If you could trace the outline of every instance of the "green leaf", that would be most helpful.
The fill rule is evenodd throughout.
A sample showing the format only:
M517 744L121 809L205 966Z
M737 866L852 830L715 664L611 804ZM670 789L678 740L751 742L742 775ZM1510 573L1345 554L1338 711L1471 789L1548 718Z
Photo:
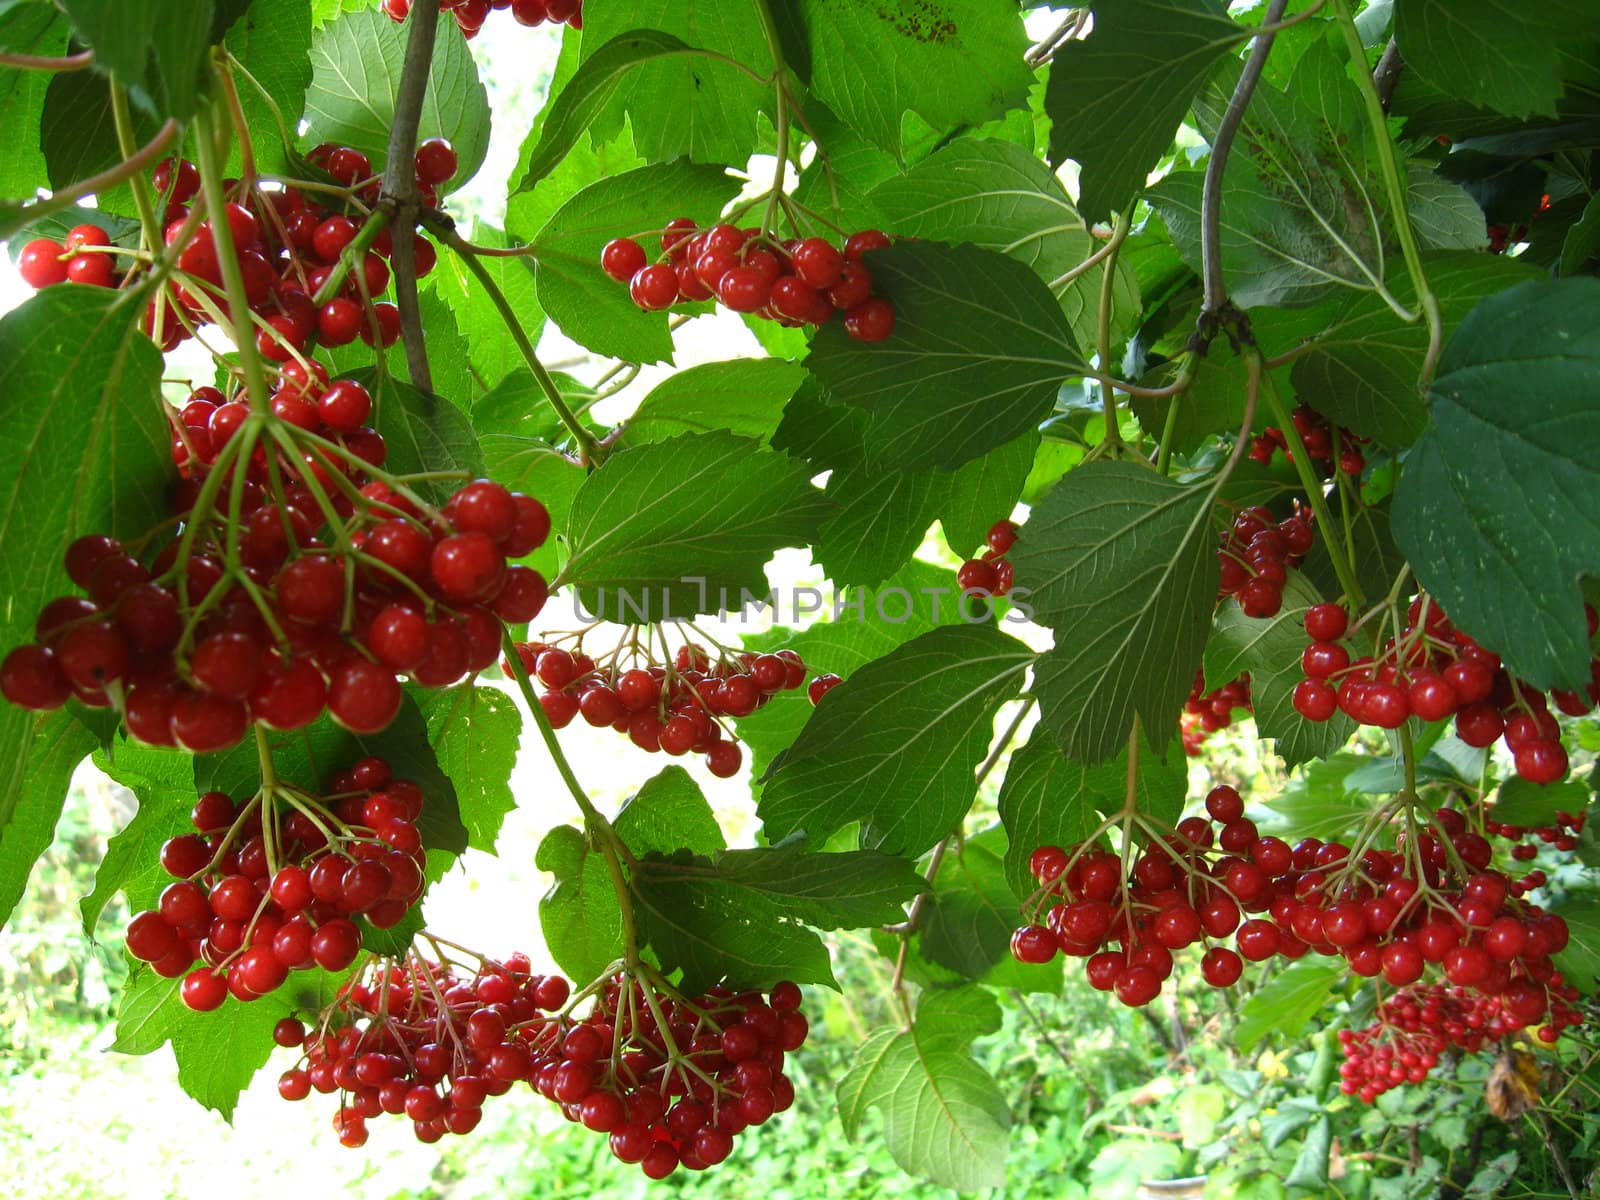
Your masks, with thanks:
M428 740L438 758L439 769L453 784L469 847L492 853L505 816L517 806L511 785L523 720L513 698L499 689L471 685L445 689L420 689L415 696L427 726Z
M0 711L0 762L5 765L0 777L0 928L5 923L23 893L34 864L50 845L76 767L93 749L95 737L66 710L36 713L7 704Z
M667 440L682 433L706 433L723 430L766 443L777 428L787 403L807 376L799 365L774 358L755 358L702 364L674 372L654 387L624 426L623 443L630 446Z
M640 154L653 163L684 157L697 162L743 164L757 147L757 117L772 110L773 90L752 76L769 72L773 64L758 11L742 0L619 0L585 11L582 71L622 35L663 37L730 58L750 71L707 55L659 54L634 66L614 87L600 117L592 122L592 135L597 144L615 135L627 120ZM546 126L557 119L553 106ZM664 218L641 228L659 227Z
M1000 1028L1000 1011L994 999L980 987L923 993L913 1027L906 1032L891 1028L877 1030L864 1041L837 1091L840 1118L847 1137L854 1141L869 1108L879 1108L883 1114L885 1142L900 1168L937 1185L963 1191L1003 1186L1011 1120L1006 1101L994 1079L969 1056L971 1041Z
M781 846L719 851L709 858L680 862L675 856L665 860L647 858L640 861L634 873L635 885L656 888L672 882L722 891L734 906L757 904L768 907L780 917L824 929L851 929L897 922L905 918L904 905L929 888L910 860L870 850L810 854L797 842Z
M309 146L324 142L351 146L370 155L375 169L381 172L394 112L396 83L402 71L408 27L394 22L376 8L346 13L315 31L311 45L312 80L306 95L304 143ZM490 116L487 94L467 45L455 21L440 21L419 128L419 138L443 137L451 143L459 158L458 173L440 189L443 193L470 180L484 161L489 142Z
M600 254L605 243L624 233L662 227L663 197L672 198L672 215L684 215L709 224L738 192L739 184L722 167L693 165L680 161L642 168L599 180L576 194L557 209L534 239L538 299L545 312L568 336L598 354L647 364L669 360L673 348L665 312L643 313L630 299L627 286L609 278L600 268Z
M1062 311L1041 279L1013 259L971 245L951 246L922 242L897 245L865 256L878 292L892 300L896 311L895 332L882 343L867 345L850 338L836 322L822 328L805 363L837 400L867 408L873 419L870 442L872 461L901 470L935 468L951 470L1029 432L1051 411L1061 380L1074 372L1077 354Z
M475 478L485 474L484 458L469 416L448 400L387 375L382 375L374 368L366 368L350 375L370 390L375 406L375 428L383 436L387 450L385 469L396 474L465 471ZM440 505L459 487L459 480L424 480L414 487L425 498Z
M811 88L815 95L861 136L897 157L901 155L903 114L913 111L938 133L964 126L975 126L1002 115L1010 107L1024 107L1031 76L1023 61L1028 39L1016 7L1005 0L924 0L914 6L842 4L826 0L797 0L812 56Z
M1340 751L1325 760L1311 762L1290 778L1278 795L1267 801L1265 806L1281 817L1285 827L1297 837L1316 837L1328 840L1341 837L1364 818L1370 816L1373 805L1345 782L1352 774L1374 762L1368 756Z
M1492 810L1494 820L1500 823L1529 828L1554 826L1560 813L1575 814L1583 813L1590 803L1590 788L1583 782L1571 779L1547 785L1533 783L1519 776L1512 776L1500 785Z
M1291 964L1253 993L1244 1003L1235 1032L1235 1041L1242 1051L1249 1052L1269 1034L1276 1034L1291 1040L1297 1037L1315 1015L1323 1009L1336 988L1345 982L1349 973L1341 966L1325 962L1318 958L1307 958Z
M835 987L827 949L817 934L788 918L783 908L755 890L724 878L715 868L698 872L686 866L642 860L633 871L630 886L640 930L666 971L682 971L680 987L692 994L723 981L736 988L768 988L777 982L822 983Z
M1308 1130L1292 1169L1283 1182L1286 1186L1321 1190L1327 1188L1329 1175L1329 1163L1332 1147L1332 1129L1330 1117L1325 1113L1317 1117Z
M936 629L861 667L825 696L792 746L778 758L765 776L758 811L769 839L778 840L800 831L818 843L853 821L862 822L861 844L891 853L918 854L946 835L971 805L975 790L972 776L993 738L993 721L1000 704L1016 695L1033 654L1026 646L988 626L953 626Z
M1086 840L1097 827L1100 815L1120 809L1125 799L1128 775L1127 750L1092 768L1065 758L1050 731L1041 724L1008 765L998 798L999 815L1009 839L1004 861L1005 876L1016 900L1026 899L1036 888L1028 867L1032 851L1047 844L1067 849ZM1135 773L1135 796L1137 811L1162 824L1174 824L1184 805L1188 778L1183 756L1169 751L1161 758L1143 737Z
M1600 253L1600 193L1590 197L1579 220L1569 230L1563 243L1560 264L1561 275L1576 275Z
M624 952L621 915L613 884L601 854L589 848L581 831L563 824L552 829L540 844L534 865L556 877L553 885L539 902L540 925L547 948L560 969L572 979L586 982L599 977Z
M680 38L652 29L638 28L612 38L588 53L572 77L565 83L541 115L538 138L526 156L526 164L512 194L527 191L552 172L636 68L651 61L694 53Z
M1005 832L997 826L963 842L956 854L947 854L934 881L934 889L922 912L919 935L921 952L933 962L957 972L964 979L975 980L1009 957L1010 935L1023 922L1004 866Z
M939 625L961 620L948 571L914 559L877 590L847 588L830 611L835 619L816 622L800 633L782 627L743 639L746 649L758 651L774 650L787 646L801 655L812 673L833 673L847 678L861 667ZM751 752L751 776L760 779L775 756L793 743L814 710L803 690L777 694L772 701L738 723L738 733ZM820 610L823 598L818 593L815 603Z
M1218 566L1208 527L1212 496L1207 485L1185 486L1132 464L1104 461L1072 471L1034 510L1010 556L1020 595L1025 595L1040 621L1055 630L1056 647L1039 661L1035 682L1043 721L1055 730L1068 757L1093 765L1111 757L1125 741L1136 713L1151 731L1173 729L1200 659L1216 595Z
M778 548L809 543L827 506L802 465L747 438L721 432L683 436L614 453L586 479L573 502L566 532L572 553L559 582L581 588L588 613L620 615L624 621L684 617L738 605L741 591L767 595L764 564Z
M1166 153L1193 97L1221 57L1250 34L1227 18L1225 6L1215 0L1126 0L1096 9L1094 30L1088 38L1066 42L1054 55L1044 105L1052 121L1050 156L1052 164L1071 157L1081 165L1080 209L1088 220L1098 220L1122 208L1144 188L1146 178Z
M9 133L6 154L0 157L0 197L27 199L34 196L48 169L40 145L40 128L52 73L28 70L0 70L0 119ZM50 5L22 4L0 14L0 44L7 52L48 57L63 54L67 45L68 25ZM11 244L19 250L23 240L12 236Z
M171 469L170 436L158 390L162 358L135 324L139 308L106 289L61 286L41 291L0 319L0 420L19 452L0 461L0 592L8 601L0 612L0 645L11 646L30 639L34 616L48 599L69 589L60 555L80 535L99 531L131 539L144 534L168 518L164 492Z
M833 511L817 532L815 558L835 584L875 586L885 580L908 561L920 545L937 512L943 489L951 476L932 471L910 472L887 471L861 464L832 472L825 491Z
M1333 324L1294 365L1292 379L1297 396L1336 423L1387 446L1408 447L1421 433L1427 423L1427 408L1418 383L1429 340L1424 321L1403 325L1381 298L1364 293L1345 302ZM1439 300L1445 334L1453 332L1479 302L1508 287L1544 275L1536 267L1513 258L1456 252L1425 255L1424 262L1429 284ZM1401 303L1411 307L1414 295L1408 277L1394 280L1390 289Z
M1029 433L965 464L950 476L945 497L939 505L939 519L946 542L952 552L962 555L984 548L988 530L1000 520L1010 518L1031 471L1040 445L1039 434Z
M517 371L525 371L524 359L505 326L504 319L477 279L454 253L444 253L426 282L426 289L441 297L453 314L465 342L472 372L491 390ZM529 341L537 344L544 325L544 316L537 301L534 268L526 257L480 256L478 260L508 299ZM493 247L506 247L511 240L499 230L480 221L473 228L473 243Z
M1482 250L1488 245L1483 209L1466 189L1422 163L1413 163L1408 166L1407 212L1423 249L1444 250Z
M186 0L181 15L161 0L62 0L62 5L82 40L95 50L95 69L133 87L133 96L155 115L185 119L193 115L202 86L213 11L212 0Z
M224 43L260 87L236 72L235 84L250 133L259 170L273 170L288 166L287 150L292 147L312 76L311 56L312 19L304 0L250 0L250 7L228 31ZM287 128L281 128L267 100L274 104Z
M1219 687L1242 674L1249 673L1254 717L1260 736L1273 739L1288 768L1314 758L1324 758L1340 748L1355 731L1355 723L1340 710L1329 722L1309 722L1293 707L1293 690L1304 677L1299 658L1308 640L1304 630L1304 611L1323 600L1303 574L1293 571L1283 589L1283 606L1274 618L1252 619L1231 598L1218 608L1203 656L1207 688Z
M1430 395L1431 423L1406 464L1393 503L1395 533L1422 586L1437 598L1454 623L1502 656L1509 671L1538 688L1587 686L1590 652L1578 578L1600 573L1600 416L1592 401L1593 382L1600 365L1600 280L1578 278L1518 286L1482 302L1463 322L1444 350ZM1504 402L1507 395L1521 397L1513 409Z
M663 769L650 779L620 809L612 825L630 850L638 857L653 852L667 854L686 849L696 854L708 855L727 848L720 826L699 786L683 767L672 765Z
M559 529L565 526L572 502L587 476L583 466L540 440L509 434L485 432L480 437L487 476L511 489L523 492L540 500L550 513L553 528ZM560 546L558 539L552 537L539 549L522 561L540 571L549 579L559 570Z
M1395 36L1408 67L1449 94L1511 116L1554 115L1570 70L1568 53L1590 47L1594 43L1597 13L1591 0L1549 0L1537 6L1508 3L1504 0L1395 0Z
M130 908L152 907L162 889L172 881L159 862L159 848L169 837L194 832L190 816L198 793L195 786L193 759L186 755L152 749L119 735L108 753L97 749L94 764L136 795L139 809L128 823L108 841L105 853L95 872L93 889L79 904L85 933L92 938L101 912L119 890L127 894Z
M1600 902L1591 894L1579 898L1574 897L1555 911L1567 922L1569 933L1568 947L1551 957L1568 982L1583 992L1590 993L1600 984Z

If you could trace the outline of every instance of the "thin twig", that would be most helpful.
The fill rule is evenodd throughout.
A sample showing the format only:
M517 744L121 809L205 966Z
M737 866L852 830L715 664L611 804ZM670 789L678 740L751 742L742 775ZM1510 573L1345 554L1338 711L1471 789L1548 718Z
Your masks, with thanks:
M9 53L0 53L0 67L56 72L67 72L79 70L89 67L94 62L94 51L90 49L74 55L57 57Z
M177 134L179 126L175 120L169 119L161 127L151 141L127 159L106 170L23 207L11 218L0 223L0 241L37 220L71 206L85 196L102 193L136 175L159 158Z
M403 68L396 94L381 193L394 204L397 219L392 238L391 262L407 363L413 385L431 392L432 382L424 340L417 290L413 239L420 207L414 169L417 140L436 38L440 0L414 0L409 13L409 32Z
M1269 31L1256 36L1251 52L1216 132L1204 179L1202 205L1202 259L1204 290L1202 324L1220 319L1229 302L1223 274L1220 224L1223 177L1234 139L1261 76L1276 34ZM1267 26L1275 25L1281 18L1289 0L1271 0L1262 22Z
M1054 31L1026 52L1024 60L1029 67L1037 67L1050 60L1060 47L1079 36L1091 12L1087 7L1072 10Z

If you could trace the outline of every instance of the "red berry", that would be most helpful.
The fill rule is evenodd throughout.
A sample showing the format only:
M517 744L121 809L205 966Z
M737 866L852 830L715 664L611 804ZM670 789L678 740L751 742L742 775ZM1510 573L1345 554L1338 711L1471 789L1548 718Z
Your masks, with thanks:
M669 308L678 298L678 277L672 268L663 263L644 267L633 275L629 285L630 295L637 306L647 311L657 311Z
M452 178L458 170L458 156L449 141L436 137L425 140L418 146L415 156L415 170L418 181L430 185L439 185Z
M644 250L633 239L623 237L608 242L602 250L601 265L606 274L618 282L628 282L646 266L647 259Z
M67 261L62 257L66 251L61 244L49 239L33 239L25 245L18 259L18 270L25 282L37 289L65 282L67 278Z

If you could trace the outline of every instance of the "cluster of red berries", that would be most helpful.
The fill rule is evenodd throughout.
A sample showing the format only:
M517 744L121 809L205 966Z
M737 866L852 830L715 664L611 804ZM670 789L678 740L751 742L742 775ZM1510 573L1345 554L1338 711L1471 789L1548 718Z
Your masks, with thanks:
M122 275L115 263L115 244L104 228L91 224L81 224L71 229L61 243L47 238L33 239L23 246L17 265L19 273L26 283L37 289L69 281L90 286L117 287Z
M191 815L197 833L172 837L161 847L160 864L176 880L164 889L155 908L135 914L125 935L128 952L168 979L187 974L180 991L183 1003L195 1011L215 1011L229 994L248 1002L278 989L292 971L315 966L334 973L350 965L360 948L360 933L350 917L361 915L379 929L395 926L422 897L424 850L416 823L425 802L421 789L411 781L394 778L386 761L367 757L331 780L326 798L278 784L238 806L223 792L202 794Z
M1421 1083L1450 1048L1474 1055L1528 1025L1513 1001L1499 995L1487 995L1465 988L1436 984L1406 987L1380 1003L1376 1021L1359 1031L1341 1030L1338 1036L1345 1061L1340 1065L1341 1091L1370 1104L1384 1093L1406 1083ZM1578 1013L1564 1004L1549 1028L1559 1030L1580 1021Z
M209 513L188 512L189 524L146 562L113 537L80 537L66 551L66 573L88 596L60 596L40 610L34 643L15 648L0 665L0 694L25 708L55 709L72 697L89 706L119 708L130 735L144 742L210 753L239 743L252 720L281 731L306 726L324 710L354 733L377 733L396 716L404 698L397 675L407 672L422 687L443 687L495 663L500 649L500 623L531 620L546 602L546 584L537 571L505 562L535 550L549 534L549 516L538 501L482 479L465 485L441 510L426 510L382 482L366 482L352 500L326 501L324 460L313 460L298 481L280 455L253 455L245 472L230 457L231 485ZM274 499L268 489L280 470L291 480ZM214 446L217 415L239 406L223 405L206 422ZM348 468L360 479L354 455Z
M1557 690L1547 695L1507 673L1499 657L1453 625L1434 599L1421 594L1410 603L1404 628L1384 641L1378 655L1353 658L1341 641L1351 629L1345 607L1331 602L1309 607L1303 620L1311 641L1301 655L1305 678L1297 685L1293 697L1294 708L1310 721L1325 721L1341 710L1362 724L1395 729L1412 716L1431 722L1454 716L1457 736L1471 746L1486 747L1503 737L1518 774L1534 783L1549 784L1566 776L1569 763L1551 705L1571 716L1585 715L1600 702L1600 656L1590 660L1591 680L1585 692ZM1585 606L1591 637L1599 619L1593 606Z
M484 26L491 11L509 9L517 22L527 27L535 27L547 21L553 24L565 23L576 29L582 29L582 0L441 0L440 11L451 13L465 38L474 39ZM402 22L409 16L412 0L381 0L381 10L394 21Z
M582 651L580 634L571 649L541 642L515 644L524 672L545 686L539 701L554 728L563 728L580 715L593 727L609 726L643 750L677 756L692 752L704 754L708 769L717 777L732 777L740 767L743 754L737 741L725 738L721 717L743 718L766 704L774 694L802 686L807 670L799 654L787 649L770 654L718 650L716 659L702 646L686 641L669 663L658 663L639 644L649 645L651 629L642 640L628 635L616 649L598 661ZM509 660L501 664L508 675L513 673Z
M1293 845L1258 833L1235 788L1214 787L1204 803L1219 832L1203 817L1187 817L1172 834L1151 840L1135 857L1125 878L1122 858L1088 843L1069 851L1049 845L1035 850L1029 865L1041 888L1031 908L1045 910L1045 921L1024 926L1013 935L1012 952L1022 962L1047 962L1058 952L1085 959L1089 983L1135 1006L1154 999L1173 967L1172 952L1197 942L1234 937L1234 949L1212 945L1201 960L1202 975L1212 986L1229 986L1239 978L1245 961L1300 957L1308 951L1344 957L1353 972L1403 988L1419 981L1427 964L1438 964L1449 983L1501 998L1525 1027L1549 1019L1539 1036L1552 1042L1567 1022L1577 992L1565 984L1549 959L1568 944L1567 923L1523 899L1535 880L1511 880L1490 868L1492 848L1456 811L1440 809L1425 833L1401 836L1397 851L1370 848L1355 857L1348 846L1306 838Z
M419 1141L432 1144L447 1134L466 1135L479 1125L485 1098L506 1094L517 1081L529 1077L532 1045L554 1027L552 1014L567 1004L571 988L563 977L531 974L528 957L517 953L500 962L485 959L474 974L464 979L451 962L430 961L412 952L403 959L374 962L362 978L347 984L309 1037L302 1023L290 1017L274 1032L278 1045L303 1047L303 1060L280 1076L277 1090L284 1099L298 1102L312 1093L340 1093L340 1106L332 1122L342 1144L353 1149L367 1142L367 1121L383 1114L408 1116Z
M235 179L223 182L228 200L225 215L255 328L258 349L270 362L306 364L303 357L313 340L332 346L348 344L359 336L370 345L392 345L401 332L398 309L392 303L372 301L388 288L392 230L382 229L358 264L340 265L346 249L357 238L366 220L365 205L378 200L380 184L365 153L329 143L317 146L306 157L352 193L350 201L331 208L322 203L330 193L245 188ZM182 243L176 282L166 285L144 314L144 328L163 351L168 351L219 315L230 312L211 218L194 222L189 206L201 189L197 168L187 160L169 159L155 167L152 186L166 205L163 217L166 244ZM62 244L39 238L24 248L21 267L25 280L37 288L69 280L111 286L117 281L110 253L89 248L110 245L109 237L96 226L78 226ZM457 173L457 156L447 141L430 138L416 151L416 176L426 204L437 205L437 187ZM426 275L437 261L432 242L413 234L417 275ZM332 284L335 294L313 301Z
M627 283L635 305L647 311L665 310L677 303L715 299L731 311L757 314L788 327L825 324L836 311L843 311L846 333L862 342L880 342L892 333L895 313L889 300L872 295L873 279L861 259L866 252L890 245L887 235L874 229L851 234L841 250L820 237L779 240L761 231L719 224L703 230L687 217L670 220L660 237L664 260L651 264L640 242L626 236L609 241L602 250L601 267L614 280Z
M986 547L977 558L966 560L958 571L958 584L963 591L981 592L996 596L1008 595L1013 585L1012 566L1005 556L1016 542L1019 528L1015 522L1003 519L991 527L986 536Z
M1530 838L1564 852L1574 852L1579 844L1579 836L1586 823L1586 814L1555 813L1555 824L1544 826L1519 826L1496 821L1493 816L1494 808L1490 806L1484 824L1486 834L1512 841L1511 854L1516 861L1530 861L1538 855L1537 845Z
M1234 710L1241 709L1248 713L1252 711L1250 678L1247 673L1207 693L1202 669L1197 672L1180 718L1180 732L1186 756L1198 757L1209 735L1232 725Z
M529 1077L536 1091L559 1104L567 1118L609 1138L611 1153L622 1162L637 1164L649 1179L663 1179L679 1167L698 1172L726 1160L735 1137L792 1106L795 1088L783 1072L786 1054L802 1047L809 1033L798 985L778 982L766 996L717 987L693 999L654 993L647 982L616 976L605 982L587 1019L558 1022L538 1041Z
M1330 474L1334 459L1335 429L1328 420L1309 406L1301 404L1292 411L1291 419L1309 457L1324 477ZM1345 474L1358 477L1366 467L1364 455L1359 447L1371 440L1357 435L1341 426L1338 430L1338 467ZM1288 448L1286 436L1280 428L1268 427L1263 434L1252 438L1250 458L1263 465L1269 465L1276 453L1282 452L1287 460L1292 461L1292 453Z
M1247 616L1258 619L1273 618L1280 610L1288 569L1298 565L1311 548L1314 536L1310 513L1296 503L1294 514L1279 522L1266 507L1256 506L1242 509L1222 537L1218 555L1220 567L1219 596L1234 596Z

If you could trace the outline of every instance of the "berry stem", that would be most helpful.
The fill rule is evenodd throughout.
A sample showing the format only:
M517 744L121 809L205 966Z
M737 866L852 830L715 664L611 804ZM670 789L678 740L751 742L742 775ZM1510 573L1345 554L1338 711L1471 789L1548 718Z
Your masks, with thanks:
M240 184L247 192L255 190L256 178L256 162L248 125L235 84L231 67L232 57L219 51L216 57L216 75L225 100L238 144L240 156Z
M1411 281L1428 327L1429 341L1419 376L1419 387L1425 388L1431 380L1442 345L1442 317L1438 300L1427 280L1414 230L1408 212L1405 186L1383 103L1373 79L1366 52L1348 0L1333 0L1333 10L1355 68L1354 72L1377 147L1379 162L1398 237Z
M1281 429L1288 444L1288 451L1328 548L1330 558L1346 598L1353 608L1361 609L1367 603L1364 591L1354 572L1350 540L1337 535L1342 526L1335 524L1323 489L1324 485L1313 473L1310 456L1271 379L1266 376L1267 400L1277 427Z
M269 420L273 420L265 377L255 338L251 336L249 322L240 318L250 313L245 284L227 215L227 205L210 114L203 111L195 115L197 157L207 215L228 301L228 312L219 314L219 325L231 336L238 353L251 409Z
M497 309L523 358L551 406L576 441L585 465L597 466L604 458L604 451L566 403L555 380L539 358L509 301L491 273L462 243L453 230L435 231L477 279Z
M772 79L775 97L776 157L772 187L768 197L763 224L766 231L774 229L786 180L790 139L789 97L785 81L786 61L769 0L756 0L755 6L762 23L764 33L773 64Z
M1100 370L1109 376L1111 372L1111 324L1118 252L1131 231L1132 201L1117 216L1110 241L1105 248L1106 254L1100 291L1097 319L1097 357ZM1110 457L1119 457L1122 445L1114 387L1108 378L1100 381L1104 411L1105 439ZM1177 409L1175 399L1171 409Z
M151 194L141 171L133 175L129 180L139 218L145 248L154 251L162 246L161 228L156 216ZM113 80L110 86L111 107L119 150L125 160L131 159L138 153L137 144L134 140L126 89Z
M225 47L220 47L219 52L228 74L236 73L240 75L250 84L257 94L257 98L273 116L283 147L287 150L292 150L295 144L295 140L289 131L281 109L272 95L248 69L245 65L229 52Z
M73 55L56 57L48 56L39 56L16 53L0 53L0 68L7 68L56 72L67 72L85 69L94 63L94 51L90 49Z

